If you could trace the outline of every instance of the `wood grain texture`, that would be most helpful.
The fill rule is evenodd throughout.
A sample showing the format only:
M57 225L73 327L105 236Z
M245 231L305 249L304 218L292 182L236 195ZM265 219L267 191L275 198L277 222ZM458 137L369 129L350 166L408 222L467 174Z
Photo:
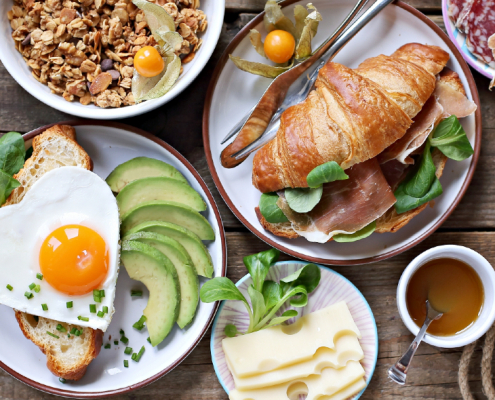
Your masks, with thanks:
M373 311L377 324L380 341L377 368L368 389L361 398L366 400L379 399L397 399L399 396L404 399L462 399L457 384L457 369L462 349L438 349L423 343L419 348L408 377L408 384L404 387L400 387L389 380L387 376L387 370L408 347L413 337L401 321L396 305L396 287L402 273L407 264L423 251L435 246L447 244L455 244L469 247L479 252L495 265L495 233L477 232L466 233L442 232L434 235L418 246L392 259L365 266L344 266L332 268L354 283L367 299ZM226 396L217 380L211 362L209 345L210 331L192 353L180 366L168 375L151 385L130 394L116 397L120 399L143 399L153 396L165 399L190 400L227 400ZM247 273L242 261L244 255L266 250L269 246L249 233L227 232L228 260L228 276L235 282ZM0 399L54 399L57 397L43 394L13 379L4 372L0 372ZM472 361L470 371L471 387L477 398L483 399L481 395L480 374L481 349L478 345ZM281 261L290 258L282 254Z
M495 162L495 96L488 91L488 79L474 72L482 103L483 129L482 149L477 171L467 194L457 209L440 230L418 246L395 258L367 266L335 267L336 271L350 279L366 297L375 315L380 339L379 357L376 371L368 389L361 398L366 400L461 399L457 383L457 369L462 349L438 349L425 344L421 345L414 360L407 386L400 387L392 383L387 377L386 371L406 349L413 338L400 319L396 305L396 287L402 272L408 263L423 250L442 244L458 244L473 248L485 256L491 263L495 264L495 207L492 202L495 195L495 182L492 178L492 169ZM210 77L220 56L232 38L256 13L262 10L265 0L226 0L227 13L220 41L209 63L195 81L180 95L170 103L151 113L121 121L151 132L174 146L192 162L211 190L220 209L227 232L229 277L236 281L247 273L242 263L242 257L269 248L266 244L247 231L226 206L215 187L208 169L201 140L201 123L204 100ZM218 382L211 363L208 334L188 358L174 371L152 385L115 399L136 400L152 398L182 400L227 400L226 395ZM45 124L74 118L50 108L32 97L17 84L0 63L0 132L14 130L26 132ZM0 399L37 400L58 398L32 389L0 370ZM476 399L485 399L480 383L481 340L470 366L470 387ZM430 14L433 21L444 29L440 11L441 0L409 0L408 3ZM280 259L289 259L285 254Z

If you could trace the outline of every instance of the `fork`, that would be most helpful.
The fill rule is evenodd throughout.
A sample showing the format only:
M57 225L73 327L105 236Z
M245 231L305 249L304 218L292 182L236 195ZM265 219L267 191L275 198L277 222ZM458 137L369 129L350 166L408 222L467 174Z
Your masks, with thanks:
M372 5L358 18L353 22L354 17L366 6L367 0L360 0L332 36L306 60L275 78L267 89L258 103L244 120L239 122L221 143L242 132L252 137L249 143L242 148L235 148L236 140L222 151L222 166L229 168L234 167L241 163L249 154L263 146L275 136L279 126L281 114L288 108L303 101L312 89L320 68L333 58L351 38L355 36L361 29L393 0L378 0Z

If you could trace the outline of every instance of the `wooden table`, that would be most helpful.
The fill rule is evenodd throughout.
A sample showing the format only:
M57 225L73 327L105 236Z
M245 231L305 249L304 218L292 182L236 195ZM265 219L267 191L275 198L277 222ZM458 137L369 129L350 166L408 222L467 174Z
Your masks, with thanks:
M368 300L376 318L380 342L377 368L370 384L362 399L437 399L462 399L457 383L458 365L462 349L441 350L422 343L419 349L405 387L399 387L387 378L387 369L406 349L413 338L402 322L396 306L396 288L403 269L419 253L436 245L459 244L470 247L482 254L495 266L495 206L493 202L495 194L495 181L492 169L495 165L495 95L488 91L489 80L473 71L480 95L483 119L483 137L481 153L476 174L466 195L457 209L439 230L423 243L401 255L379 263L363 266L333 268L353 282ZM120 121L153 133L172 145L190 160L205 180L214 195L221 212L226 231L228 252L228 276L236 281L247 272L242 263L242 256L267 249L267 245L248 231L228 209L215 188L209 172L203 150L201 129L203 105L209 80L217 61L228 43L243 26L257 13L262 11L265 0L227 0L227 10L220 40L213 56L202 73L183 93L162 108L141 116ZM205 399L220 400L228 399L217 379L211 362L208 333L191 355L173 372L147 387L120 397L124 399L139 399L152 398L183 400ZM9 131L26 132L45 124L74 119L43 104L23 90L11 77L0 62L0 134ZM0 370L0 399L50 399L55 397L36 391ZM470 387L476 399L486 398L482 393L480 373L481 348L478 344L470 368ZM418 8L443 28L440 0L409 0L408 3Z

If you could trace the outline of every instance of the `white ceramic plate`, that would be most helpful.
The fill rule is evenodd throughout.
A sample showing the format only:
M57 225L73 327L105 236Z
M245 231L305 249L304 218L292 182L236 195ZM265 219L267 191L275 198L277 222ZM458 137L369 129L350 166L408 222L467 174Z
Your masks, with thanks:
M216 303L207 304L200 302L196 316L192 324L184 330L174 327L170 335L154 349L147 341L147 330L138 331L131 326L140 318L147 302L148 293L142 284L129 278L124 267L121 266L117 286L115 305L116 310L110 326L104 336L103 344L111 343L111 349L102 348L100 354L90 365L85 376L79 382L63 384L46 368L46 356L30 341L25 338L15 320L13 309L0 305L0 319L2 323L0 336L0 366L16 378L38 389L55 394L79 398L99 397L107 395L127 392L150 383L172 370L190 353L199 342L208 328L218 307ZM198 191L209 207L204 214L212 226L216 234L216 241L205 243L212 257L214 268L214 276L226 276L226 248L223 228L217 207L206 186L192 166L175 150L157 138L121 124L100 124L88 121L76 127L78 141L88 153L94 162L94 172L104 179L118 165L136 156L146 156L162 160L172 165L182 173L193 188ZM124 330L130 346L137 352L144 345L146 349L139 363L130 360L130 356L124 354L125 345L120 343L116 347L112 341L120 339L119 329ZM131 298L130 289L143 289L144 293L143 298ZM47 128L41 128L25 135L25 139L30 139ZM129 368L124 368L123 363L125 359L129 359ZM200 284L207 280L200 277Z
M473 55L467 47L466 40L466 35L460 32L453 23L448 16L448 0L442 0L442 11L444 23L448 34L450 38L456 46L463 56L466 61L476 70L482 74L492 79L495 77L495 69L489 65L481 61L475 56Z
M460 200L472 177L479 153L481 137L481 118L478 95L474 81L468 67L451 41L431 20L413 8L399 1L387 7L346 45L334 61L356 68L366 58L383 54L390 54L403 45L410 42L425 43L440 46L451 55L448 67L460 75L468 96L478 104L478 111L473 115L461 121L475 150L474 156L462 162L449 161L442 177L443 195L435 200L435 207L429 207L397 233L375 234L357 244L332 242L325 244L312 243L302 238L290 240L278 237L264 230L257 218L254 209L258 204L261 193L251 183L253 154L237 168L229 169L223 168L220 162L220 154L224 147L219 144L229 131L257 102L271 80L240 71L228 59L228 52L246 59L263 61L250 44L247 32L254 27L264 33L260 17L243 29L228 47L218 66L212 81L206 101L203 124L203 137L209 167L219 191L234 214L255 234L269 244L295 257L323 264L356 264L375 261L393 256L411 247L428 236L448 217ZM312 2L324 17L314 41L315 45L321 43L345 17L354 4L354 0L316 0ZM292 15L295 1L291 1L284 9L285 15Z
M204 67L213 53L219 38L222 28L225 6L225 0L202 0L200 9L204 11L207 17L208 26L205 32L199 36L204 42L192 62L184 65L184 71L170 91L160 98L143 102L137 105L104 109L94 105L84 106L77 101L68 102L59 95L53 94L47 86L34 79L29 68L24 61L20 53L15 49L13 40L11 36L12 30L6 13L12 8L13 0L1 0L0 5L0 59L13 78L28 92L42 102L60 111L84 118L103 119L120 119L142 114L155 109L167 103L180 93L194 80Z
M370 381L376 366L378 351L378 337L376 323L372 312L366 300L359 290L348 280L341 275L326 267L320 266L321 272L321 282L315 291L309 295L308 304L303 310L296 308L299 312L299 316L288 321L292 323L304 314L317 311L340 301L345 301L361 333L360 343L364 353L364 358L361 362L365 370L366 384ZM222 302L214 322L210 344L213 364L218 378L224 389L227 393L235 387L233 379L227 365L221 343L226 336L224 332L226 324L235 324L241 332L246 330L249 317L244 305L239 301L228 300ZM267 279L278 281L303 267L306 263L298 261L277 262L270 270ZM235 284L248 299L247 289L252 283L251 275L246 275ZM366 388L350 399L354 400L359 399Z

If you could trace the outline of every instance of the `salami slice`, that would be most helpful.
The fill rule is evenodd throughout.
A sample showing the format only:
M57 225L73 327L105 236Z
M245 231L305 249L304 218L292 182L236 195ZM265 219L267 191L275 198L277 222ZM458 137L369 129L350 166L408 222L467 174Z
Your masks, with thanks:
M475 0L475 1L471 8L468 19L467 46L468 48L477 58L495 68L495 61L492 49L489 46L489 39L495 32L495 0Z
M464 33L466 33L468 28L467 21L470 15L470 11L473 5L476 0L448 0L448 15L456 27Z

